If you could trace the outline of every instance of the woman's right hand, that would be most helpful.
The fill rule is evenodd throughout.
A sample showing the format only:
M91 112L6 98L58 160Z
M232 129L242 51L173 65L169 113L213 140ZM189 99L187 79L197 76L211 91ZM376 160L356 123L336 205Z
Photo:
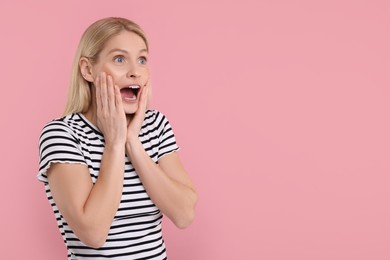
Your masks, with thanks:
M111 225L119 206L122 197L123 187L125 160L124 154L127 129L126 117L123 108L121 96L118 87L114 85L112 77L103 73L98 76L94 82L96 91L96 124L104 136L105 142L105 146L99 169L99 177L93 184L88 166L80 164L53 163L47 171L48 180L53 198L59 210L74 233L83 243L91 247L96 248L103 246L106 241Z
M122 99L119 88L114 84L112 76L108 75L103 71L95 80L96 96L96 103L97 109L96 113L97 119L97 126L104 136L106 145L125 145L127 132L127 125L126 116L123 108Z

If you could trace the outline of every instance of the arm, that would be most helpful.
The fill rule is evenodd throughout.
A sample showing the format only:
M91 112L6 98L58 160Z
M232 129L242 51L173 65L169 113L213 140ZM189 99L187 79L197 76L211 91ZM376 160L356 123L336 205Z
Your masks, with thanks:
M97 125L103 134L105 139L105 146L101 162L98 180L93 185L87 166L82 165L55 163L48 169L48 179L53 198L62 214L73 231L84 244L96 248L104 244L114 217L119 205L121 198L123 186L124 164L124 146L126 139L126 134L127 130L126 119L121 101L121 96L118 88L114 85L111 77L103 73L96 80L95 84L96 94L96 115Z
M194 218L197 195L195 189L176 152L171 153L164 156L159 160L159 164L157 164L149 157L138 138L127 142L126 149L136 171L151 199L162 212L179 228L184 228L190 225Z
M149 87L145 86L141 91L141 95L139 107L129 124L127 134L126 151L138 175L151 199L158 208L179 228L184 228L191 224L194 217L195 207L197 199L197 194L193 185L179 158L178 154L175 152L165 155L159 159L159 164L156 164L149 156L145 150L138 136L144 118L146 107L146 103Z
M122 192L124 165L123 147L106 147L103 156L99 176L95 184L93 185L87 166L80 164L73 164L53 163L48 172L48 179L53 198L59 210L66 220L68 224L78 238L85 244L91 247L96 248L101 247L105 242L107 235L120 202Z

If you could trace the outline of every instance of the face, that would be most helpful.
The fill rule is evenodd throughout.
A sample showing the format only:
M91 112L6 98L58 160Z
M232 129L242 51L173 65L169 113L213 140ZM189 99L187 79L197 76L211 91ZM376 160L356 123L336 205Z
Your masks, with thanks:
M95 79L102 72L112 76L115 85L117 85L121 91L123 106L126 114L131 114L135 113L138 107L140 89L146 85L149 79L149 70L147 62L148 58L148 54L146 45L142 38L133 32L123 31L123 32L109 40L104 48L99 55L98 62L92 65L92 77Z

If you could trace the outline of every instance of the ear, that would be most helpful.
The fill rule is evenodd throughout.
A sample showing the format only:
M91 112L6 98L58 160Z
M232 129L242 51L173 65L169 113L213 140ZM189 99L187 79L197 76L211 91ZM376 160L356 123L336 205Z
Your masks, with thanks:
M92 70L92 65L89 60L89 59L85 57L81 57L79 63L79 65L80 71L84 79L89 82L93 82L94 80Z

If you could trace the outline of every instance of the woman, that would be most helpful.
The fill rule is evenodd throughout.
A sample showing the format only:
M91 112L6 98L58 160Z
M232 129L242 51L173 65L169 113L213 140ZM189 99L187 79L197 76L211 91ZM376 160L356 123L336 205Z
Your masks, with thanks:
M148 62L148 44L144 33L138 25L131 21L121 18L106 18L93 23L82 36L76 55L73 67L68 100L63 118L50 121L43 129L39 141L40 159L39 180L45 183L46 193L57 219L58 225L68 250L68 259L166 259L165 245L162 237L161 226L162 214L166 215L179 228L186 228L193 220L197 195L194 187L181 162L177 153L178 148L170 123L163 114L155 110L146 110L150 90Z

